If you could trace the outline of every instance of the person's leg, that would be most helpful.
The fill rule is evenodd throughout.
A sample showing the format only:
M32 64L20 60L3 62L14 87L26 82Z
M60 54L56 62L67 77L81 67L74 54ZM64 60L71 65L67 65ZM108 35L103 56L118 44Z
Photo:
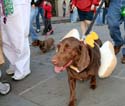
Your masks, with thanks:
M106 24L106 20L107 8L103 8L103 19L102 20L103 24Z
M40 13L42 18L43 26L45 26L45 20L44 13L44 9L42 8L40 8Z
M49 31L52 30L51 20L49 18L48 23L48 27Z
M48 21L45 17L45 25L42 35L43 35L47 34L48 30Z
M96 19L96 23L95 21L96 25L102 25L103 23L102 22L103 18L102 20L103 16L102 17L103 13L103 9L101 8Z
M70 13L70 22L73 23L73 13Z
M51 19L48 20L48 25L49 33L52 34L54 33L51 22Z
M63 17L65 17L65 14L66 10L67 9L63 8Z
M76 22L78 17L77 8L75 8L72 15L72 22Z
M91 21L87 20L85 20L81 22L81 27L82 33L84 36L87 30L89 25L90 25Z
M39 17L40 11L40 7L38 7L38 12L36 18L36 32L39 33L40 31L40 24Z
M86 29L86 25L85 21L81 21L81 26L82 34L85 35Z
M35 19L38 12L38 8L31 8L30 22L30 35L32 39L32 41L38 40L38 36L35 31L33 27L33 23Z
M124 65L125 63L125 46L123 46L122 50L123 58L122 56L121 61ZM123 18L124 24L124 32L125 30L125 17ZM125 43L125 33L124 35L124 45Z
M108 10L107 17L108 26L110 33L111 38L113 39L114 43L115 54L117 54L120 50L120 49L123 44L123 39L121 35L120 29L120 25L122 21L121 19L122 19L121 15L121 11L120 10L121 6L119 2L118 4L118 1L113 0L110 4L110 6Z
M31 72L30 69L30 50L28 40L29 26L30 5L30 3L26 5L15 5L15 9L14 14L9 17L8 18L8 23L4 24L3 22L2 25L2 33L5 35L1 38L3 38L3 50L5 55L9 61L12 66L13 64L14 70L14 74L13 78L16 80L20 80L27 76ZM16 31L15 29L16 27ZM28 29L26 29L27 27Z

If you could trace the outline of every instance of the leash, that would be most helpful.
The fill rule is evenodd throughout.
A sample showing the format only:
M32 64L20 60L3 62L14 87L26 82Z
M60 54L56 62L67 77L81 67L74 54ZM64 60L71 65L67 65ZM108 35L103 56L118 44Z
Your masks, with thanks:
M106 0L102 0L101 4L100 4L98 9L97 10L96 14L94 15L93 19L86 32L85 31L85 35L88 35L90 32L97 17L103 4L105 1Z

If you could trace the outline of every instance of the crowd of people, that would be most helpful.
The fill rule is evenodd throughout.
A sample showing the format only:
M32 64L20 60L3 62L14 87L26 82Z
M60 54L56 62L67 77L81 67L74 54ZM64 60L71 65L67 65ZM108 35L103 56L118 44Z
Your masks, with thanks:
M53 32L54 32L51 24L52 10L52 6L50 1L48 0L32 0L31 3L31 9L30 24L30 35L32 39L32 45L35 46L37 45L37 42L39 38L37 33L41 32L40 31L40 23L39 19L40 21L39 17L40 18L39 16L41 13L42 21L44 28L42 34L43 35L47 35L47 33L53 34ZM36 21L36 32L35 29L33 27L33 23L35 19Z
M30 65L30 55L29 36L29 34L32 40L32 46L36 46L37 40L39 40L38 33L41 31L40 26L40 14L42 18L42 23L44 27L42 34L42 35L46 35L48 33L53 34L53 30L51 22L52 12L52 5L50 1L51 0L0 0L0 4L2 12L0 15L1 19L0 28L0 64L3 64L5 60L3 54L4 54L9 61L9 68L6 70L7 74L13 74L12 79L15 80L21 80L28 76L31 72ZM107 13L107 22L110 34L114 42L114 46L115 54L118 54L121 48L124 44L125 43L124 38L122 38L120 30L120 25L121 25L123 21L125 25L125 16L123 13L125 10L125 0L105 0L106 6L105 5L106 11L105 16ZM69 10L71 21L72 22L76 22L78 17L76 16L79 16L79 20L81 21L81 25L82 35L85 36L85 33L92 21L97 8L99 5L100 0L70 0L69 5ZM10 84L6 82L7 83L0 82L0 94L7 94L10 90ZM64 0L62 3L63 13L63 17L67 16L66 15L66 1ZM122 51L123 57L122 55L121 61L124 65L125 63L125 49L123 46ZM36 29L34 29L34 21L36 21ZM103 22L105 23L105 21L103 18Z

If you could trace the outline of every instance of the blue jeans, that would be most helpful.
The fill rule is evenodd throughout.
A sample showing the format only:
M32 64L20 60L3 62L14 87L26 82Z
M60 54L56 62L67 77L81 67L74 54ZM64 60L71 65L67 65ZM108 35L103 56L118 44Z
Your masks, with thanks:
M111 0L110 7L108 9L107 20L110 33L111 37L113 40L116 46L118 46L124 44L124 40L121 35L120 28L121 23L124 22L125 25L125 17L122 17L121 14L121 4L119 0Z
M31 6L31 10L30 21L30 35L32 39L32 41L37 40L38 40L38 36L35 31L33 27L33 23L36 18L36 16L38 12L38 8L36 7L37 8L32 8Z
M103 8L103 21L102 19L103 23L103 24L107 24L107 16L108 8Z
M70 20L72 23L77 21L78 15L77 9L74 9L72 14L71 12L70 15Z
M66 15L66 8L63 8L63 17L67 16Z
M102 25L103 23L103 8L101 8L96 19L96 22L94 22L98 25Z
M37 29L40 29L40 24L39 15L41 15L44 27L45 25L44 13L44 9L40 7L38 9L38 13L36 17L36 25Z
M125 38L124 40L125 36L124 38L122 38L120 29L120 25L121 25L123 21L124 23L124 30L125 28L125 17L122 17L121 12L121 8L123 4L122 3L121 5L121 0L116 0L111 0L110 5L108 9L107 18L108 27L110 32L111 38L113 39L114 43L115 46L119 46L125 44ZM124 53L124 50L122 50L124 56L125 51ZM125 1L125 0L122 0L122 1Z

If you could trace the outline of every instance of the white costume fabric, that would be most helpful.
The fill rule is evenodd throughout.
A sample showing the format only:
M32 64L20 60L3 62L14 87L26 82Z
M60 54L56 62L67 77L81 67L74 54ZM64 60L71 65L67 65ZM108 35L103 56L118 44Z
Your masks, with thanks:
M11 15L7 16L7 21L5 25L3 22L1 26L2 30L3 48L4 53L7 58L12 66L13 66L14 71L14 75L13 78L17 80L19 80L26 76L27 75L31 72L30 69L30 50L28 36L29 32L30 18L30 13L31 3L30 5L31 0L13 0L14 8L14 13Z

